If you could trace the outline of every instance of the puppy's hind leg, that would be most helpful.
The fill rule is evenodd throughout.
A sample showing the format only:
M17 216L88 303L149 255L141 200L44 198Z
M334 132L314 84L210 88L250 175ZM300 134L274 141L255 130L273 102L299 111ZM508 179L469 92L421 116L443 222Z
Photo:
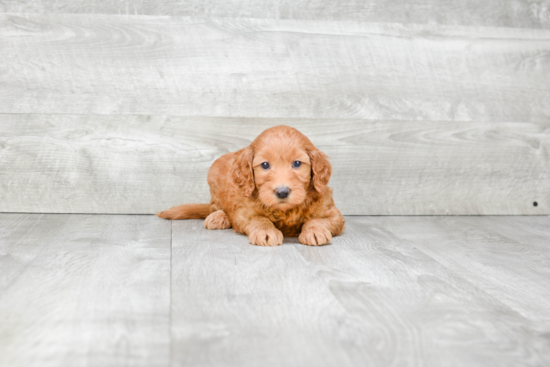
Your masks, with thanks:
M209 215L205 220L204 227L211 230L222 229L226 229L231 228L231 224L229 219L223 210L217 210Z

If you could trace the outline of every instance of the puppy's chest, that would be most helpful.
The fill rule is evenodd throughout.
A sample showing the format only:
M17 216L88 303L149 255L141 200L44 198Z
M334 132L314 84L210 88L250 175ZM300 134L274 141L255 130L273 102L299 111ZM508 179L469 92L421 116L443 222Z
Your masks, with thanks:
M303 212L292 212L290 213L279 214L274 214L268 215L268 218L274 223L275 227L279 229L285 236L292 237L298 236L301 232L302 227L307 219Z

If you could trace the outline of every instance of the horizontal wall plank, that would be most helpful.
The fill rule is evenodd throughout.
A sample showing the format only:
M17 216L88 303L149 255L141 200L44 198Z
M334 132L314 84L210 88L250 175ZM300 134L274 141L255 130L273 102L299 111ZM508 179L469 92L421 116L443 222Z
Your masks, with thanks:
M509 27L550 28L550 6L544 1L517 0L513 1L487 0L482 2L475 0L466 0L458 2L450 0L425 0L395 1L373 0L368 1L346 0L333 1L323 0L298 1L290 0L259 1L255 0L175 0L167 2L161 2L153 0L124 0L120 1L100 0L82 0L62 1L40 0L10 0L0 2L0 11L23 13L72 13L146 15L162 15L179 16L290 19L323 20L348 20L378 22L479 25Z
M154 116L57 115L3 114L0 118L0 211L9 212L114 213L151 213L185 202L208 202L210 198L206 178L208 169L215 159L226 153L245 147L261 132L271 126L282 124L294 126L308 136L317 146L331 157L333 175L330 182L338 207L346 214L378 215L477 214L550 214L550 123L403 121L312 119L280 119Z
M550 49L550 30L425 25L379 24L344 21L308 21L217 18L213 19L154 16L129 16L78 14L0 14L0 49L3 57L0 66L0 113L149 114L299 118L351 118L457 121L547 121L550 116L550 63L546 62Z
M170 366L170 282L171 224L149 216L0 214L0 328L0 365L13 367L44 366Z

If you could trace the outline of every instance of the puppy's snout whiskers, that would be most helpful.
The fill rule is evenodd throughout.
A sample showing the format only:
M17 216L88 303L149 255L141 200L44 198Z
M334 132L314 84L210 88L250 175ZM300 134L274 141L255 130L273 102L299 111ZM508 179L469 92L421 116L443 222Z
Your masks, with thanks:
M279 199L283 199L287 198L290 194L291 191L289 187L285 186L282 186L275 189L275 194Z

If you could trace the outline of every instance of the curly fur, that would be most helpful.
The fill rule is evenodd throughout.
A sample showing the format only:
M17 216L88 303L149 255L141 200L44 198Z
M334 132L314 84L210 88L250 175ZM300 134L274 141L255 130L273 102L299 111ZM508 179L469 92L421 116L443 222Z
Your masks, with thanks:
M327 186L332 170L327 156L316 148L308 138L295 129L287 126L276 126L265 131L254 140L251 145L236 152L225 154L214 162L208 173L211 196L211 204L184 204L156 214L164 219L179 219L206 218L205 227L209 229L224 229L232 227L236 231L248 236L253 245L273 246L282 244L284 236L298 236L301 243L309 245L322 245L327 243L335 236L341 234L344 228L344 218L334 204L331 189ZM275 195L275 189L286 185L290 190L290 195L282 200ZM293 167L293 161L301 161L301 167ZM262 166L265 161L271 166L266 170Z

